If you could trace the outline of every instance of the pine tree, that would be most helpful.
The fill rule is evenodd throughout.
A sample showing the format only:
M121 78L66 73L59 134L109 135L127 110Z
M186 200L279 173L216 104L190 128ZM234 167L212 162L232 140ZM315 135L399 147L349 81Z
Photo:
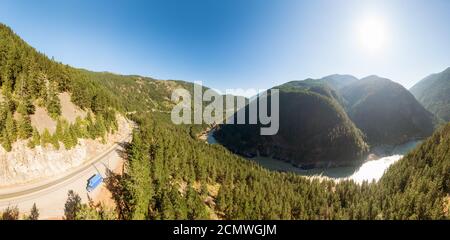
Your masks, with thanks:
M31 120L29 116L27 115L23 116L21 116L18 122L17 133L17 135L19 139L28 139L32 134L33 129L31 124Z
M12 149L12 145L6 129L7 128L4 128L1 135L2 141L2 145L4 149L8 152L10 152Z
M107 129L106 128L104 119L102 115L99 115L95 124L95 136L98 137L102 138L102 141L105 142L105 134L107 133Z
M41 139L41 144L43 147L47 147L47 143L48 144L52 143L52 137L48 129L45 129L40 139Z
M13 117L11 112L9 112L8 111L5 125L7 136L8 138L10 143L14 143L17 138L16 125Z
M162 193L161 206L161 220L171 220L175 219L174 207L173 206L168 195L164 192Z
M72 129L74 134L74 137L79 138L87 138L89 137L87 133L83 123L84 121L79 117L77 117L74 124L72 125L71 126Z
M49 113L52 118L57 119L58 117L61 113L61 107L59 99L57 95L57 92L55 84L50 84L47 95L46 104L47 109Z
M60 148L60 143L58 138L56 134L55 134L51 136L51 143L56 150L59 150Z
M80 208L76 213L74 220L101 220L101 218L100 214L96 211L96 209L86 204L82 204Z
M34 203L31 209L30 214L27 219L30 220L38 220L39 218L39 210L37 208L35 203Z
M71 190L69 190L68 194L68 198L65 204L65 210L64 208L65 218L67 220L73 220L77 219L77 216L80 211L82 207L81 200L80 196Z
M28 146L31 148L35 148L34 147L41 144L40 134L39 133L37 129L35 128L33 128L32 133L32 137L29 142Z
M68 130L68 133L66 134L70 139L70 141L71 147L75 147L78 143L78 136L76 128L74 126L76 125L71 125Z
M207 219L208 217L206 209L204 204L196 191L190 186L188 186L188 189L186 195L187 201L188 215L188 219L191 220L198 220Z
M183 220L187 219L188 210L187 209L186 203L185 201L177 190L173 187L172 186L172 190L170 192L170 197L171 201L173 204L174 214L174 218L177 220Z
M54 135L55 138L59 140L62 140L64 135L65 125L63 121L64 120L58 119L57 122L56 129Z
M19 210L17 206L13 207L9 207L9 205L6 210L2 213L2 220L18 220L19 218Z
M115 209L111 209L102 204L100 206L100 212L99 210L100 218L103 220L116 220L117 218L117 213L113 210Z
M153 193L151 185L150 174L150 162L147 154L146 145L142 141L141 136L135 131L133 139L133 143L129 151L130 162L128 167L129 179L126 184L134 200L133 205L133 213L132 218L136 220L142 220L147 218L149 214L148 212L150 203L150 199L153 197Z

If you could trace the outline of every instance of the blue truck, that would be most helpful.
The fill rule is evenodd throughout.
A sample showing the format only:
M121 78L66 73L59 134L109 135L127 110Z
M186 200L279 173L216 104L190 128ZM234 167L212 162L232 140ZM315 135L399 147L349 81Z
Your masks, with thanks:
M92 191L100 185L103 181L103 179L101 175L99 174L97 174L93 176L88 180L88 184L86 188L87 191L90 192Z

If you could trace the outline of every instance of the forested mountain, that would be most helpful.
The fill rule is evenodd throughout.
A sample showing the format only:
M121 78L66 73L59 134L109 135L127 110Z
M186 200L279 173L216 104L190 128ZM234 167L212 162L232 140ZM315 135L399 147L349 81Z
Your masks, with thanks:
M433 74L425 78L412 87L410 90L415 97L422 103L425 108L439 117L446 121L450 121L450 67L440 73Z
M172 89L183 88L193 92L193 84L181 81L163 81L137 76L123 76L105 72L99 73L74 68L55 61L38 52L22 40L7 26L0 24L0 84L1 88L0 99L0 143L2 147L9 151L16 140L23 139L30 139L30 146L51 144L59 149L59 142L63 142L66 148L74 146L79 138L96 138L104 136L108 131L113 131L117 128L115 116L116 111L122 113L152 111L169 112L174 104L171 100ZM89 113L87 119L79 119L75 124L67 124L61 111L61 103L58 95L64 91L70 94L72 103ZM29 118L34 114L36 107L43 107L53 119L58 122L57 129L62 129L59 133L52 134L48 132L39 133ZM193 126L195 132L199 132L204 126Z
M357 127L363 131L367 137L367 141L372 145L385 144L392 145L401 144L412 139L423 138L430 136L433 132L434 128L437 123L437 119L418 102L410 92L400 85L387 79L374 76L370 76L348 85L341 90L342 95L347 103L347 110L350 117Z
M280 89L280 130L276 136L260 136L259 131L260 126L247 124L243 125L222 125L215 135L217 139L231 150L242 155L251 157L259 154L290 162L297 166L305 167L338 166L355 164L364 159L368 151L366 142L372 146L381 145L397 145L412 140L426 138L432 134L438 122L437 118L429 112L402 86L389 80L375 76L370 76L361 80L349 75L333 75L320 79L307 79L303 81L292 81L275 88Z
M313 180L290 173L272 172L261 167L255 163L234 155L223 147L218 145L209 145L189 137L188 131L182 126L176 126L170 123L167 115L160 113L137 114L133 119L140 125L140 130L135 132L132 143L128 151L129 156L127 172L124 176L113 176L109 178L109 187L114 191L119 219L449 219L450 193L450 159L448 154L450 142L450 125L442 128L415 150L390 168L382 179L377 183L365 183L359 185L351 181L336 182L324 180ZM104 213L95 208L77 212L77 219L104 219Z
M0 24L0 83L1 87L0 116L0 122L1 144L7 151L11 151L11 145L18 139L29 139L29 146L52 144L55 148L59 148L59 143L63 142L66 148L70 148L74 146L79 138L94 138L103 137L108 131L113 131L117 128L115 110L120 108L119 104L115 95L99 84L87 79L77 70L49 59L44 55L38 52L22 40L7 27ZM61 115L61 104L58 95L62 92L72 92L72 102L89 112L87 119L78 119L74 124L68 124ZM40 133L31 123L30 117L37 107L43 107L54 120L58 122L57 132L52 135L47 131Z
M449 219L450 193L450 160L449 156L450 136L450 125L442 128L415 150L389 169L379 183L364 183L360 185L350 181L340 182L313 180L290 173L273 172L234 154L220 145L209 145L193 137L192 132L204 126L174 125L170 120L170 91L179 86L190 89L192 84L176 81L161 81L135 76L123 76L107 73L95 73L66 66L51 60L40 54L21 40L8 28L2 25L0 29L0 63L2 90L2 116L6 121L1 120L2 143L13 140L14 126L22 126L12 115L22 112L25 120L28 112L24 110L16 111L20 105L29 107L30 112L39 101L56 117L60 117L57 100L54 96L57 92L67 91L72 93L73 101L79 106L92 112L96 119L109 119L114 111L122 112L137 123L132 142L126 149L126 162L124 175L111 175L105 180L116 204L116 210L107 210L102 207L78 203L76 208L66 209L66 219ZM280 88L287 99L298 98L324 108L314 115L330 118L335 125L334 137L341 137L355 141L354 148L364 153L366 146L360 134L345 114L332 89L320 85L292 89L287 86ZM12 207L1 215L1 219L16 219L19 214ZM99 124L96 120L88 124L93 132ZM68 201L79 199L72 192ZM29 218L36 219L35 207ZM302 117L292 110L292 117ZM326 140L329 136L318 135ZM320 127L327 124L320 122ZM111 129L114 122L111 118Z
M341 99L335 91L321 81L311 80L296 82L291 82L275 88L280 90L280 127L278 133L273 136L261 136L259 130L261 126L248 124L240 125L222 125L215 134L217 140L233 151L248 156L255 156L258 152L265 156L272 156L277 159L290 162L295 165L305 168L350 165L354 165L363 161L368 151L368 145L364 142L362 133L355 127L340 104ZM244 110L249 114L249 106Z
M310 78L300 81L292 81L284 84L281 86L285 89L303 89L315 91L320 94L328 96L333 98L339 102L344 108L347 106L346 100L342 96L340 91L342 88L359 80L355 77L351 75L333 74L335 75L331 75L318 79L314 79Z

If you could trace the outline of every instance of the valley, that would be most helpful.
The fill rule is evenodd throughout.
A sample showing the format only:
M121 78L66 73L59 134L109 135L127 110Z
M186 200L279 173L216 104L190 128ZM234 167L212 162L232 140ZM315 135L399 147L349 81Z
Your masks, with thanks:
M323 78L289 82L275 87L280 90L280 132L273 136L259 136L259 125L232 125L220 124L214 132L204 135L209 126L205 124L173 124L170 113L176 103L171 100L172 92L179 87L192 94L195 84L176 80L161 80L134 75L122 75L106 72L96 72L72 67L49 58L29 45L5 25L0 25L0 74L1 94L0 113L1 175L0 202L2 219L33 219L52 218L74 220L194 220L215 219L232 220L291 219L296 220L381 219L448 219L448 196L450 192L450 159L448 154L450 143L450 124L445 124L426 108L404 87L388 79L374 76L359 79L348 75L334 75ZM87 180L94 174L101 174L104 179L91 194L86 191ZM37 217L30 209L35 204L41 215ZM95 148L95 152L88 154L87 148ZM264 156L251 161L248 157ZM198 138L201 134L210 144ZM329 177L303 177L314 175Z
M379 156L386 156L378 150L387 149L431 136L434 130L440 126L440 120L423 107L408 90L391 80L372 75L361 80L349 75L332 75L319 79L308 79L301 81L292 81L274 88L280 90L280 130L275 136L260 136L257 131L257 127L247 123L242 125L234 125L220 124L214 134L215 139L233 152L248 157L260 156L273 158L304 169L314 169L344 167L358 167L375 153Z
M416 140L392 147L377 147L362 164L357 166L321 168L317 168L305 170L294 166L291 163L280 161L271 157L256 156L247 160L255 162L263 167L274 171L285 172L290 172L313 179L317 178L331 180L338 182L344 180L352 180L359 184L365 181L371 182L373 180L378 181L389 167L400 159L409 152L418 146L423 141ZM219 144L214 137L214 131L209 131L205 140L209 144Z

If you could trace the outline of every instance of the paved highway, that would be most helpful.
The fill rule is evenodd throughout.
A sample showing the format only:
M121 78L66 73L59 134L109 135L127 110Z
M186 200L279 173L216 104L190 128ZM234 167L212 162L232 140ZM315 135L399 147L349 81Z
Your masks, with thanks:
M88 201L88 196L92 198L98 191L96 190L92 193L87 193L86 188L87 180L96 173L100 173L104 177L107 169L112 170L124 160L119 155L119 150L123 150L120 144L115 144L100 155L87 161L82 165L54 179L49 180L13 188L0 189L0 212L9 206L18 206L21 213L27 213L35 202L40 212L41 218L58 218L62 216L64 212L64 204L67 199L67 192L72 189L79 194L83 202ZM132 137L129 135L120 142L130 142Z

